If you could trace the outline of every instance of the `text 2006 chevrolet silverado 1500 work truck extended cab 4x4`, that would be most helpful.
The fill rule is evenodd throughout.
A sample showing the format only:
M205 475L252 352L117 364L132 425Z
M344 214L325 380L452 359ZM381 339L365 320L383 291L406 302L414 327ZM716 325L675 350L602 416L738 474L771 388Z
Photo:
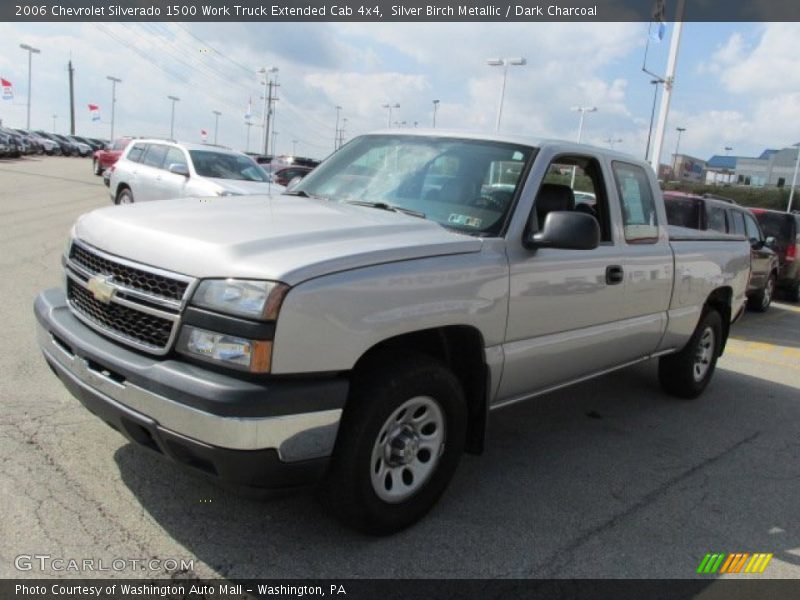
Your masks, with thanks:
M649 358L659 357L662 387L677 396L696 397L708 384L732 323L742 310L749 271L749 247L744 238L685 229L668 231L662 196L649 166L625 155L587 146L506 136L413 131L369 134L349 142L285 195L191 199L102 208L79 218L64 257L66 288L44 291L35 302L40 348L63 384L89 409L131 440L221 480L251 486L293 486L321 477L323 499L336 515L364 531L393 532L418 520L444 491L463 451L481 451L488 411ZM570 182L573 168L580 188L595 195L595 204L575 204Z

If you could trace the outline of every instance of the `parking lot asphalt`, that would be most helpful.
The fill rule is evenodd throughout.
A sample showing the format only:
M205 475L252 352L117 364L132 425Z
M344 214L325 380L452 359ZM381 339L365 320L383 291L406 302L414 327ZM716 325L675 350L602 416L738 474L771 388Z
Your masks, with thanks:
M196 576L247 577L600 577L691 578L706 552L767 552L775 555L762 577L800 578L800 305L777 302L765 315L749 313L735 327L712 384L698 401L679 401L664 394L657 385L655 363L640 365L491 414L487 451L481 457L465 456L447 493L427 518L407 531L385 539L356 534L325 517L308 491L260 499L222 489L130 444L78 404L51 373L36 348L32 304L37 291L61 284L60 256L76 216L109 203L107 191L85 158L29 158L0 162L0 276L3 282L0 400L0 502L5 511L0 523L0 577L51 576L165 576L164 572L20 572L13 566L17 555L47 554L54 557L96 560L166 558L193 560Z

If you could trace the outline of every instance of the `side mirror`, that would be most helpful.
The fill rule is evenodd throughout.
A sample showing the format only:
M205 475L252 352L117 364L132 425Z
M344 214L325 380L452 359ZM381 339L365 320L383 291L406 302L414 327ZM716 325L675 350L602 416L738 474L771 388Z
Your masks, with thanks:
M776 238L773 236L767 236L765 241L765 245L770 248L774 249L776 242Z
M168 168L168 172L179 175L186 177L189 177L190 174L187 165L183 163L171 163Z
M302 180L302 176L296 176L287 183L286 189L287 191L292 189L294 187Z
M600 230L598 222L594 217L584 213L568 211L554 211L547 214L542 230L534 234L527 234L525 242L527 248L552 248L582 250L590 250L596 248L600 242Z

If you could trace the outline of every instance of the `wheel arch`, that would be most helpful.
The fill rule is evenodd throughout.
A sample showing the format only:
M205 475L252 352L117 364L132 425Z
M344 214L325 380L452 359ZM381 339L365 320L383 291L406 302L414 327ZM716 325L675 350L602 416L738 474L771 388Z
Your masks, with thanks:
M465 451L474 454L479 454L483 451L487 418L489 382L489 371L485 359L483 334L475 327L467 325L450 325L405 333L383 340L371 347L359 357L353 368L354 374L363 369L368 369L374 361L386 360L388 356L400 353L408 353L428 355L439 360L449 368L460 382L467 402L468 416L468 424Z

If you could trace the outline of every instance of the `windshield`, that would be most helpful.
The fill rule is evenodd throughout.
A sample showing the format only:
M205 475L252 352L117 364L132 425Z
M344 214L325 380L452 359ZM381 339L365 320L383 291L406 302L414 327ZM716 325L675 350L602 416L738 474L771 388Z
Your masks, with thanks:
M501 229L521 180L522 173L536 150L531 147L488 141L405 135L369 135L354 139L303 179L292 191L343 203L367 203L417 213L446 227L476 234L496 234Z
M267 174L253 160L246 156L203 150L190 150L189 152L196 172L199 176L223 179L258 182L267 182Z

